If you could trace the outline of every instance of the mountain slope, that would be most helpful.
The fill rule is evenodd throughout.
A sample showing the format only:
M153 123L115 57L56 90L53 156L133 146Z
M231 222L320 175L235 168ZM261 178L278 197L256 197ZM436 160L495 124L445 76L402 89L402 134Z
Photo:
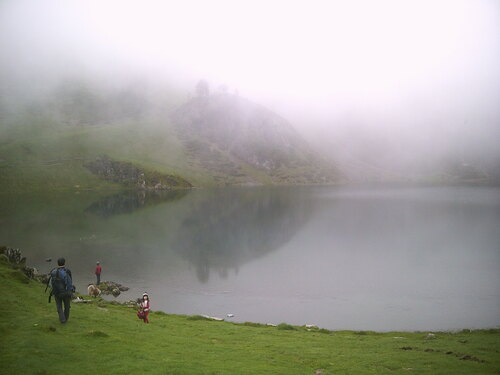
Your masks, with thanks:
M274 184L311 184L336 182L337 174L333 167L318 157L284 119L264 108L236 96L218 95L195 98L179 106L171 104L179 101L175 99L166 104L164 96L132 93L126 97L145 95L140 108L117 114L115 110L123 96L112 92L93 95L92 89L63 90L59 87L53 95L35 104L19 106L5 114L0 121L0 192L69 189L107 189L128 188L118 179L103 179L107 172L94 173L87 167L103 157L109 158L111 164L121 165L133 170L148 171L149 175L171 176L185 182L178 184L153 184L167 188L192 185L197 187ZM79 101L82 92L93 100ZM69 96L62 101L61 90ZM88 114L98 108L100 113ZM105 109L113 103L112 110Z
M225 178L229 184L271 183L276 184L301 184L331 183L339 179L334 167L319 158L286 120L269 110L236 95L219 94L210 96L194 98L173 112L171 116L175 130L185 145L193 163L198 163L202 168L210 170L219 180Z

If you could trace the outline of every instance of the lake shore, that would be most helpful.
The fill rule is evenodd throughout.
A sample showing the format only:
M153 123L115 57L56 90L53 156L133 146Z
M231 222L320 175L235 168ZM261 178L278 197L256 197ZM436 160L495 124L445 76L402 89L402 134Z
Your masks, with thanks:
M2 338L2 351L0 366L5 373L46 374L63 371L74 374L92 374L98 367L100 372L111 374L145 373L152 374L334 374L392 373L473 374L496 374L500 365L498 353L500 334L499 329L455 332L408 332L330 331L314 327L292 326L284 323L275 327L252 323L235 323L215 321L198 316L171 315L160 311L153 311L150 315L151 324L147 325L137 319L134 309L120 304L97 299L89 303L72 303L70 319L64 326L58 322L54 303L48 304L43 284L29 279L21 270L15 268L2 256L0 264L2 317L0 321L0 330Z

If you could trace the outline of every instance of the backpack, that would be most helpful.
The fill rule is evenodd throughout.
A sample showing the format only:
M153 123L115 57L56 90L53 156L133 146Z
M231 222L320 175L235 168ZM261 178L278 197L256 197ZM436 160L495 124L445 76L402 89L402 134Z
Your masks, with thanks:
M50 304L52 294L53 295L60 298L71 296L75 289L72 284L71 271L64 268L56 268L51 271L47 284L46 291L51 282L51 290L49 296L49 302Z

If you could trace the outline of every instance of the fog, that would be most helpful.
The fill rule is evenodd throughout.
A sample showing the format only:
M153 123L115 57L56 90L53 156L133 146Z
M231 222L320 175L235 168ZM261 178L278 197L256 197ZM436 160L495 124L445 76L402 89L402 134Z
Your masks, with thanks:
M426 172L430 165L453 159L492 166L500 161L500 106L500 3L495 0L389 1L251 1L245 2L223 1L41 1L18 0L0 2L0 70L2 110L7 110L19 97L43 96L64 78L78 77L111 86L142 82L154 85L164 84L187 94L201 77L214 88L224 84L229 90L266 106L288 119L312 144L335 159L357 167L368 164L398 173L410 167Z

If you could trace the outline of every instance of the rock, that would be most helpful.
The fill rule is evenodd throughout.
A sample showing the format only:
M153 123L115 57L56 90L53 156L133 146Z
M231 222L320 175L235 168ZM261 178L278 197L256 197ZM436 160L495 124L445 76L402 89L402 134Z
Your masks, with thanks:
M74 303L90 303L91 301L83 299L79 297L77 297L71 301Z
M122 184L126 186L147 190L167 190L173 188L191 188L192 184L178 176L170 175L151 170L147 170L136 166L129 162L114 160L106 156L102 156L85 164L85 167L98 176L106 180Z
M38 275L38 271L35 268L26 266L26 267L23 268L23 271L26 276L31 279L35 279L35 276Z
M47 283L49 279L49 275L47 274L39 274L41 275L37 275L36 274L35 279L44 284L48 284Z
M203 317L207 319L218 321L222 321L225 319L217 317L213 317L206 315L200 315Z
M0 254L4 254L8 259L10 263L15 264L21 265L25 265L26 261L26 257L22 257L22 255L19 249L2 246L1 248L0 246Z
M102 294L108 295L112 295L116 297L120 295L122 291L126 291L130 289L118 283L110 281L104 281L99 284L99 288L100 288Z

